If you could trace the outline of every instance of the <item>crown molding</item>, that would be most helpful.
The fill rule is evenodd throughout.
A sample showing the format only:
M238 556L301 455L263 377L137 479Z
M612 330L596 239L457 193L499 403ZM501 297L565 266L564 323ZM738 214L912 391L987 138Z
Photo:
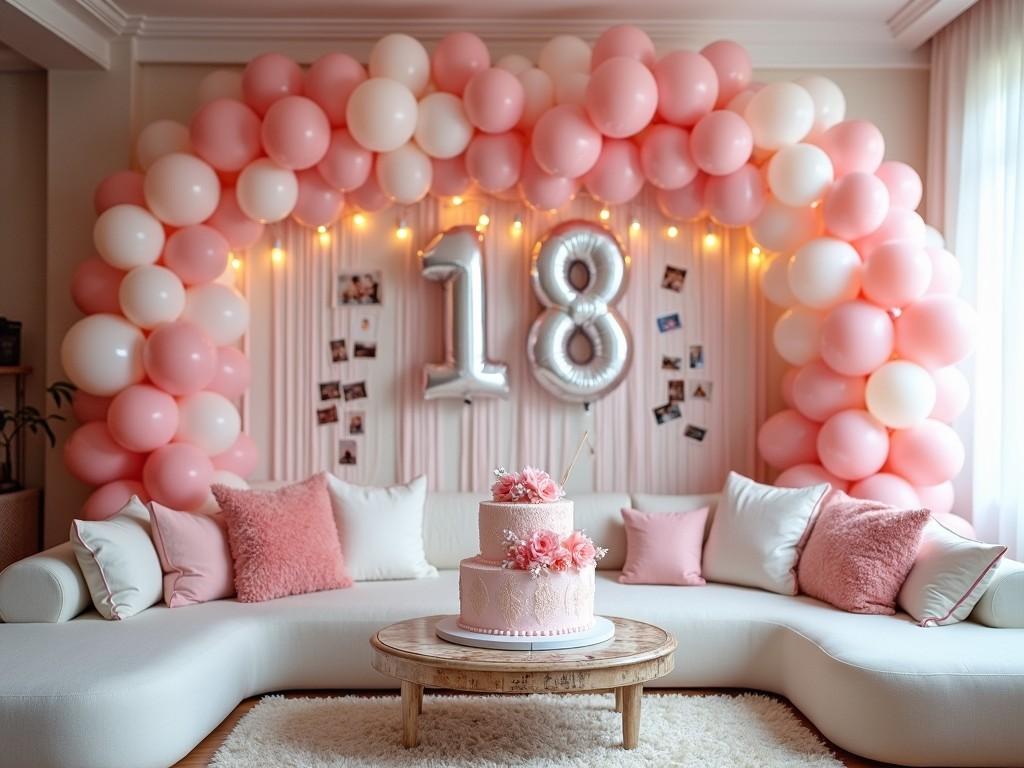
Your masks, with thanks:
M68 69L109 68L111 59L110 44L120 32L87 7L90 3L79 0L0 0L0 40L28 59L47 69ZM105 0L91 0L100 5Z
M909 0L887 22L893 38L909 50L916 49L961 14L975 4L978 0Z
M0 45L0 73L43 71L42 68L16 51L6 46Z

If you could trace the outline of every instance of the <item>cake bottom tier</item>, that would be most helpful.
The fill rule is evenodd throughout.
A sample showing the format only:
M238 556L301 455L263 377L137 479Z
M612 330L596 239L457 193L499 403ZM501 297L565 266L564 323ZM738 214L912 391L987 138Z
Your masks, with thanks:
M536 577L526 571L503 568L472 557L460 562L460 614L458 624L462 629L489 634L521 636L544 636L564 634L588 630L593 624L595 570L593 566L585 569L543 574Z

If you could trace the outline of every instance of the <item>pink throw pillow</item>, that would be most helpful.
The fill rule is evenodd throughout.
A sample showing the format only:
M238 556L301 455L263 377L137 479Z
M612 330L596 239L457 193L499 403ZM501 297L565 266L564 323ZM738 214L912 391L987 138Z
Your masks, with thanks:
M231 555L224 521L218 516L174 510L152 501L149 506L153 540L163 572L163 593L166 604L172 608L230 597L235 594Z
M345 568L324 474L320 473L304 481L272 491L241 490L215 484L212 489L227 524L229 543L234 560L235 582L238 598L241 602L257 602L290 595L348 587L352 584Z
M800 591L851 613L894 615L897 595L914 562L922 533L930 515L927 509L903 510L874 501L854 499L837 490L819 514L797 565Z
M619 579L620 583L698 586L706 583L701 574L701 560L704 530L709 510L705 507L694 511L667 513L646 513L627 508L621 510L626 530L627 546L625 563Z

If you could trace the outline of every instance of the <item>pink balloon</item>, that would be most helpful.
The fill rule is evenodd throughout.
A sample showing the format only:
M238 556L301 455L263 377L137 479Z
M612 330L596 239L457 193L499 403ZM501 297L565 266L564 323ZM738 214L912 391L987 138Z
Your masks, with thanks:
M152 382L172 395L186 395L202 390L213 379L216 362L216 348L199 326L181 320L161 325L152 331L146 341L143 351L143 360L146 373Z
M472 182L466 170L464 154L455 157L446 159L436 158L431 159L433 171L430 193L440 197L447 197L464 194L470 187ZM524 153L524 168L527 157L532 158L531 153Z
M107 413L112 397L93 395L82 390L78 390L73 394L72 408L75 418L82 424L95 421L106 421Z
M762 458L772 467L783 470L799 464L813 463L817 460L816 442L821 425L810 420L793 410L783 410L770 417L762 424L757 437L758 450Z
M595 165L600 155L603 137L590 121L583 109L577 105L561 104L547 111L539 118L534 128L531 145L532 152L539 166L549 174L571 178L580 178Z
M380 188L376 178L376 174L371 174L362 185L348 194L347 200L353 204L356 208L367 213L373 213L386 209L391 205L391 201Z
M689 132L681 128L664 124L654 125L642 134L640 156L641 166L647 180L654 186L660 189L678 189L687 185L697 176L698 169L691 155Z
M730 40L718 40L704 47L700 52L712 65L716 73L719 90L715 108L722 108L749 85L752 77L752 65L750 57L744 47Z
M235 347L227 346L217 347L216 368L213 379L207 384L206 389L221 394L230 399L239 398L247 389L251 380L251 364L243 352Z
M170 443L154 451L146 460L143 472L143 483L153 500L174 509L188 511L198 509L207 499L214 470L211 460L198 448L188 443Z
M637 60L623 56L619 56L606 60L594 69L585 89L585 104L588 115L596 127L606 136L614 138L626 138L643 130L654 116L658 101L657 84L649 69Z
M886 242L873 250L866 260L862 274L862 289L867 298L885 308L901 308L921 297L929 286L932 276L931 260L925 249L910 241L897 240Z
M598 38L594 45L591 57L591 71L596 72L603 63L617 57L625 57L638 62L650 70L655 64L655 50L654 45L649 36L643 31L633 25L618 25L606 29Z
M492 65L487 45L476 35L470 32L460 31L449 33L439 42L431 58L431 73L439 90L459 95L463 93L469 80L477 73L487 69Z
M921 178L911 166L898 161L886 161L880 165L875 174L885 185L889 193L891 206L911 210L916 209L922 200L923 189Z
M940 523L944 523L942 516L949 515L953 507L955 494L953 484L950 480L933 486L918 486L915 490L922 506L930 510L932 514ZM966 523L962 518L956 518Z
M71 297L76 306L85 314L106 313L120 315L119 289L121 281L126 273L111 266L98 257L92 257L80 263L74 271L71 282Z
M765 204L766 186L762 176L754 165L748 163L729 175L708 177L705 190L705 203L708 213L717 223L727 227L739 227L748 225L756 219Z
M480 71L472 76L466 85L463 97L466 114L472 124L482 131L489 133L503 133L514 128L522 116L525 102L525 93L522 83L515 75L503 69L491 68Z
M858 499L873 500L894 507L902 509L917 509L921 507L921 502L916 491L913 486L901 477L890 473L883 472L868 477L851 486L848 492L851 497Z
M95 211L98 215L115 205L127 204L145 207L145 199L143 189L144 175L138 171L128 170L121 170L107 176L96 186L93 199Z
M884 137L875 125L865 120L847 120L830 127L816 142L829 156L833 164L834 174L837 179L849 173L857 172L873 174L878 170L883 160L885 149Z
M849 376L866 376L889 359L893 350L895 333L892 320L886 311L866 301L854 300L839 305L826 316L821 328L821 355L826 364L835 372Z
M306 72L304 80L304 93L324 111L332 127L339 128L346 125L346 110L349 97L354 89L368 78L363 66L354 58L344 53L330 52L317 59Z
M936 394L935 404L931 413L930 418L946 423L950 423L963 413L969 401L970 392L967 377L957 368L949 366L930 371L935 384Z
M196 154L216 169L222 171L239 171L261 154L260 119L252 109L241 102L232 99L220 98L203 105L193 117L190 128L191 141Z
M145 456L127 450L115 442L105 422L94 421L84 424L71 433L65 443L63 453L65 464L72 475L83 482L94 485L101 485L120 479L135 479L140 477Z
M883 244L895 240L908 240L918 245L925 246L925 225L923 219L915 212L900 208L890 208L883 222L873 233L859 239L852 243L864 260L878 247Z
M706 213L705 202L705 193L708 176L699 172L692 182L678 189L666 189L658 190L656 197L657 204L664 215L670 218L683 221L694 221L703 217Z
M167 239L163 255L163 263L177 275L185 285L194 285L212 281L221 275L227 266L230 244L220 231L209 225L192 225L177 230Z
M780 390L782 399L787 408L791 409L795 408L795 403L793 389L796 377L801 369L793 367L787 367L781 381Z
M889 208L889 198L887 189L880 179L870 174L861 172L852 172L836 180L826 195L823 208L825 225L828 232L842 239L851 240L865 236L876 230L883 223Z
M889 450L889 436L884 426L867 411L855 409L839 412L828 419L822 426L817 439L817 452L822 464L828 471L841 478L853 481L860 480L878 472L884 466Z
M745 119L734 112L727 110L717 110L706 115L699 120L692 130L690 148L694 162L702 170L709 174L719 176L731 174L740 169L750 158L753 148L753 138L751 130Z
M265 225L246 216L238 205L234 188L225 188L222 192L217 208L211 216L205 223L220 232L227 241L232 249L243 250L252 246L262 237Z
M958 363L974 350L977 319L974 311L962 298L946 295L927 295L905 308L896 322L896 349L900 356L930 369L940 368Z
M302 90L302 71L298 64L288 57L275 53L267 53L252 59L245 68L242 78L242 88L245 102L260 115L264 115L272 104L284 96L301 94Z
M335 187L327 183L316 168L308 168L296 173L299 188L297 201L292 213L293 218L300 224L310 227L328 226L337 220L341 214L344 206L344 195Z
M364 184L370 176L374 165L374 155L355 141L346 129L337 129L332 132L328 148L324 156L318 164L317 169L328 184L342 191L350 191L358 188Z
M977 534L974 527L970 522L956 514L948 513L942 513L933 511L932 516L937 522L953 532L967 539L977 540Z
M326 153L331 139L330 123L322 109L313 100L300 96L287 96L276 101L268 108L262 124L261 137L264 148L271 160L281 167L293 170L310 168L320 162Z
M574 197L579 187L579 180L547 174L536 162L531 153L527 152L524 157L522 173L519 186L520 192L527 203L535 209L542 211L554 211L569 203Z
M654 70L659 99L657 112L667 122L684 126L691 126L715 107L719 91L717 75L710 61L697 53L679 50L668 53L656 62Z
M215 469L229 471L241 477L245 478L252 474L258 462L258 450L255 443L249 435L242 432L229 450L212 458Z
M480 134L473 138L465 154L466 169L471 179L485 192L494 193L510 189L518 182L522 168L524 149L523 139L517 132L509 132L498 134Z
M584 177L583 182L591 196L609 205L618 205L633 199L642 189L645 181L640 162L640 152L632 141L625 139L606 139L604 143L598 162Z
M829 483L834 490L846 491L849 486L848 482L832 474L819 464L813 463L806 463L796 465L785 470L776 479L774 485L778 487L800 488Z
M76 519L99 521L106 520L120 511L130 500L133 495L138 497L144 503L148 503L150 498L141 482L134 480L117 480L97 488L86 500Z
M929 294L956 294L960 289L962 278L959 262L953 254L943 248L926 248L932 267L932 278L927 290Z
M173 437L178 425L178 408L175 399L165 392L153 386L141 384L127 387L115 396L110 405L107 417L107 424L111 437L126 450L142 453L147 453L168 443Z
M950 426L929 418L919 425L905 430L896 430L892 433L889 460L890 468L916 486L931 486L949 481L959 473L963 466L965 455L963 444L957 434Z
M852 409L864 409L866 380L865 376L845 376L836 372L820 361L814 361L800 368L795 377L793 384L793 407L804 416L814 421L823 422L840 411Z

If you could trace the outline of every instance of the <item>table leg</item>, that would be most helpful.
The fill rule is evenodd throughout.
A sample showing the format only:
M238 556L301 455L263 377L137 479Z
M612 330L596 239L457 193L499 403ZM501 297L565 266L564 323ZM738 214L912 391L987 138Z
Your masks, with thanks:
M622 711L622 701L623 703L622 688L618 687L614 689L615 699L615 711L621 713Z
M405 748L412 748L417 746L418 742L417 723L419 711L419 705L422 695L423 686L412 682L402 681L401 686L403 733L402 743Z
M417 695L417 714L422 714L423 706L424 686L420 685Z
M638 745L641 709L641 700L643 687L641 683L621 687L622 705L622 718L623 748L629 750L635 749Z

